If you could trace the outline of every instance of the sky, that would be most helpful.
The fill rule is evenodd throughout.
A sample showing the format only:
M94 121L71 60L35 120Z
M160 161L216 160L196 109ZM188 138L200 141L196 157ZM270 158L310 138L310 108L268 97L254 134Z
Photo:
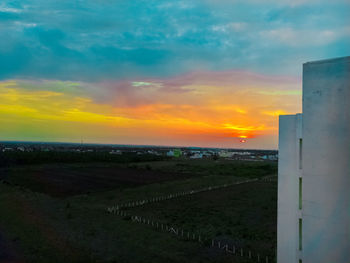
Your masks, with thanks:
M350 0L229 0L79 0L73 1L31 0L0 1L0 140L46 141L53 142L80 142L126 144L189 146L264 149L276 149L278 142L278 115L301 113L302 77L302 64L309 61L350 55Z

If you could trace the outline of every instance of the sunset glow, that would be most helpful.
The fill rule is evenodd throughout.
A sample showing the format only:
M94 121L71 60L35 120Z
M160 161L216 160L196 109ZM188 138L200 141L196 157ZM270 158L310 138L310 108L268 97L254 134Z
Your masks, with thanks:
M4 1L0 5L0 140L75 142L123 144L133 144L277 149L278 116L282 114L294 114L301 111L301 77L302 63L309 61L348 55L350 51L349 2L344 0L326 1L296 1L284 0L256 1L198 0L180 1L161 0L153 1L78 1L74 4L70 1L51 1L37 0Z
M259 85L258 80L253 84L247 72L245 83L235 84L234 76L235 72L226 75L232 80L232 84L222 76L215 80L215 86L201 78L201 72L190 78L186 76L179 76L174 79L162 79L133 82L131 81L93 84L108 93L108 98L101 99L94 91L82 93L88 89L90 84L55 81L37 81L15 80L0 82L0 118L3 124L0 129L2 135L11 140L15 140L19 137L29 140L37 140L44 138L49 141L79 141L81 137L87 142L141 144L165 144L169 141L176 145L222 146L229 145L236 147L238 142L235 138L242 139L251 139L260 144L267 140L273 145L277 131L277 119L275 115L268 112L281 112L280 105L282 100L286 102L284 113L298 111L299 105L293 101L300 101L300 95L263 95L259 93L261 89L274 90L297 89L300 81L286 78L276 83L274 75L268 78L263 75L262 87L250 88ZM169 89L169 83L179 82L178 87ZM217 73L210 73L206 72L205 75L212 74L212 83ZM240 82L245 75L240 71Z

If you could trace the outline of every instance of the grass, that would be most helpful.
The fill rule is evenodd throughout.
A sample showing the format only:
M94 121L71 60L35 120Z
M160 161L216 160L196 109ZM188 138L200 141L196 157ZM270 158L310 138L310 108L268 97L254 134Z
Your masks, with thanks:
M174 238L167 233L158 232L146 227L112 215L95 208L82 207L74 202L59 200L43 195L24 190L18 187L0 185L0 210L7 213L1 213L0 224L4 230L4 234L18 249L19 257L25 259L25 262L121 262L152 262L156 263L165 262L232 262L232 258L192 242L184 242ZM244 258L236 262L246 262Z
M259 252L261 254L273 255L276 246L277 192L277 186L276 182L259 182L243 184L221 189L178 198L161 202L148 204L143 206L129 209L128 213L140 216L185 230L190 232L199 234L204 238L210 240L214 239L220 241Z
M221 159L215 161L213 160L201 159L197 160L179 159L175 159L171 160L155 162L143 162L131 164L127 166L138 168L155 170L165 172L171 171L177 173L189 173L192 175L208 176L212 175L219 176L217 175L226 176L232 176L250 178L254 178L261 177L266 175L273 174L277 172L277 168L276 163L272 162L261 162L241 161L237 161Z
M58 198L29 190L26 180L15 179L18 186L0 183L0 232L16 249L18 256L28 262L155 262L223 262L250 262L243 258L234 258L209 247L193 242L179 240L167 233L157 231L153 229L107 213L106 207L114 204L131 201L213 185L235 182L252 176L246 174L250 169L257 178L266 175L272 171L263 164L245 164L225 162L194 162L180 161L128 164L122 164L123 168L134 164L141 173L144 169L158 171L164 173L168 170L178 173L193 173L193 176L183 179L167 181L134 187L125 187L112 190L102 190L98 192ZM251 226L259 221L266 221L265 233L275 224L273 207L275 200L271 197L276 190L270 183L261 183L263 187L250 189L230 188L193 195L182 199L176 199L144 206L130 211L171 224L182 226L186 229L196 231L204 229L203 235L233 242L236 237L241 240L251 240L253 236L244 237L243 235L255 235L265 241L275 234L261 233ZM223 173L217 175L215 169ZM80 165L73 166L78 170ZM237 170L234 174L228 171ZM119 164L112 167L119 168ZM237 224L239 217L241 223ZM260 213L261 218L256 217ZM25 174L20 175L25 178Z

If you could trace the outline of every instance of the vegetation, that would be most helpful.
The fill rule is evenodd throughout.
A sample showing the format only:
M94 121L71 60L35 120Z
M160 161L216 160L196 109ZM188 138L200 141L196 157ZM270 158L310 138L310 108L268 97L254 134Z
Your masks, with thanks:
M164 172L165 173L170 171L180 173L187 173L193 175L197 175L208 176L213 175L232 176L248 178L260 178L267 175L275 174L277 171L277 166L275 162L261 162L243 161L223 160L225 159L217 160L210 160L206 159L194 160L183 159L181 160L171 160L147 163L143 162L133 164L133 167L143 168L147 167L150 169Z
M276 244L276 239L277 187L276 181L272 182L258 181L202 193L150 204L134 208L127 209L130 214L140 216L179 228L189 232L197 234L210 242L212 239L226 243L254 251L263 255L273 255Z
M121 155L111 154L108 152L101 152L97 151L93 152L84 152L62 151L41 151L37 150L32 152L24 152L16 151L0 152L0 167L11 167L19 165L45 164L52 163L85 163L98 162L121 163L126 163L146 161L156 161L165 160L169 157L147 154L143 154L139 155L135 153L125 153Z
M22 259L26 262L176 262L250 262L243 258L229 256L207 245L177 239L170 235L106 212L107 207L116 204L199 188L205 186L236 182L245 178L260 177L274 173L277 166L273 163L243 162L203 160L202 161L170 160L169 161L116 163L94 163L37 165L2 169L0 175L0 250L4 239L13 248L12 256L17 259ZM271 250L275 243L276 193L276 182L258 182L209 192L205 192L187 197L152 204L129 210L131 214L143 215L168 224L173 224L190 231L199 232L204 236L247 246L256 247L264 242L269 246L259 248ZM55 187L59 189L70 186L69 194L54 195ZM100 184L102 178L108 183Z

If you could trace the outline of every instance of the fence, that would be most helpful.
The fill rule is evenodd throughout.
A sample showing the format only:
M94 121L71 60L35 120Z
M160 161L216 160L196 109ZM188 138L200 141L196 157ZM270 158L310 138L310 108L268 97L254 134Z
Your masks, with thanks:
M259 179L253 179L236 182L235 183L212 186L199 189L179 192L167 195L150 198L126 203L106 208L108 212L120 216L128 218L133 222L143 224L164 232L167 232L181 239L189 241L193 241L201 243L210 243L210 240L204 238L199 234L187 231L174 226L170 226L166 224L148 219L139 216L131 215L125 212L124 209L136 207L148 204L172 199L203 192L215 190L241 184L259 181L269 182L277 180L273 177L270 176ZM239 248L234 245L224 244L220 241L216 241L212 238L210 247L219 249L229 254L237 256L246 257L256 262L267 263L275 262L275 257L261 255L260 253L256 253L250 250L245 249L241 247Z
M126 203L113 206L108 208L112 210L112 211L116 210L120 210L124 208L131 208L140 206L148 204L172 199L189 195L191 195L203 192L215 190L241 184L259 181L272 181L274 180L269 177L263 177L265 178L257 179L253 179L241 181L229 184L218 185L214 186L210 186L199 189L192 190L179 192L163 196L155 197L149 199L145 199Z
M245 250L242 248L238 248L234 245L231 246L232 250L231 251L228 244L226 244L222 245L220 241L216 242L213 239L212 242L212 247L216 247L216 246L220 249L224 250L227 253L235 255L242 257L247 257L250 259L256 261L254 262L259 262L264 263L262 262L271 263L276 262L275 259L276 257L263 256L259 253L255 253L250 250Z
M188 241L197 242L202 244L210 242L210 241L199 234L194 232L186 231L184 229L166 224L139 216L129 214L124 211L120 210L116 210L112 211L109 210L108 212L130 219L132 222L141 224L146 225L155 229L162 232L167 232L180 239ZM229 244L219 241L215 241L215 239L211 239L211 248L216 248L222 250L228 254L236 256L245 257L255 262L264 263L271 263L275 262L275 258L267 255L263 255L259 253L255 253L254 251L245 249L241 247L237 247L234 245L230 246Z

